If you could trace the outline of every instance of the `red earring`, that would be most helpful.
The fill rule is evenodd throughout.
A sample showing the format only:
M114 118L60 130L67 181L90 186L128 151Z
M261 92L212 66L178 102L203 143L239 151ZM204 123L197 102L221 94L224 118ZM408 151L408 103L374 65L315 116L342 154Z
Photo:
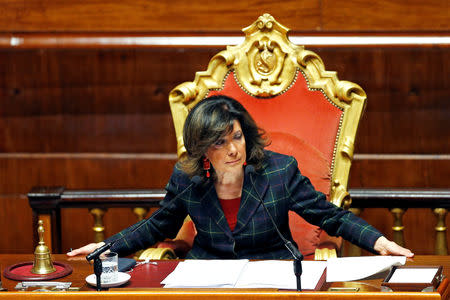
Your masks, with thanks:
M210 167L210 161L206 158L204 158L203 161L203 168L206 172L206 177L209 178L210 176L210 171L209 173Z
M247 164L246 160L243 165L244 166L248 165Z

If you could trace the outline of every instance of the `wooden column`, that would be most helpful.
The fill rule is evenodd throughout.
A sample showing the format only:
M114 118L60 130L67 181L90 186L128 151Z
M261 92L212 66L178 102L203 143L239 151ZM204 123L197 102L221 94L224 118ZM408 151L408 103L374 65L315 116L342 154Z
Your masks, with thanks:
M392 228L393 230L393 239L398 245L403 246L404 246L404 235L403 216L406 211L406 209L400 208L393 208L389 210L392 214L394 218L394 224Z
M105 238L104 234L103 217L107 210L108 209L98 208L94 208L89 210L89 212L93 215L94 219L94 224L93 228L94 234L94 241L95 243L102 242Z
M136 215L138 221L140 221L144 219L147 214L149 210L148 208L140 207L136 207L132 209L134 214Z
M447 241L446 234L446 224L445 222L447 213L447 209L443 208L435 208L433 211L436 216L437 220L437 223L435 229L436 233L435 252L436 255L447 255L448 253Z

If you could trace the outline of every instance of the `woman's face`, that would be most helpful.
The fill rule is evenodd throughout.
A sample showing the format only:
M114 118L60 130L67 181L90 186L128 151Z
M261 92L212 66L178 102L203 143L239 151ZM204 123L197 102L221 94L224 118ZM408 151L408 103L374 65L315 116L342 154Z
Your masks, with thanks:
M222 137L209 147L206 153L206 157L209 159L215 170L219 174L227 172L235 172L242 171L242 167L246 159L246 145L245 138L242 131L241 126L239 121L235 120L233 124L233 128L231 132Z

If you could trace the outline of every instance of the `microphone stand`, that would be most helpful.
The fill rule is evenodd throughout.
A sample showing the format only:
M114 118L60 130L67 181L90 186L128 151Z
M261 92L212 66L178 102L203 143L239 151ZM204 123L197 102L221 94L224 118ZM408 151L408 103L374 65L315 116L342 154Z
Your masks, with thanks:
M96 288L97 292L102 290L101 285L102 264L100 257L100 255L109 249L110 249L113 243L110 242L98 248L94 251L93 252L86 256L87 261L91 261L92 259L94 260L94 264L93 269L94 267L94 273L96 276Z
M250 165L246 167L245 172L249 174L250 179L251 183L257 194L260 202L273 225L282 241L293 257L294 259L293 261L294 273L296 277L297 291L301 291L301 286L302 264L303 256L296 246L294 246L291 241L288 240L283 236L266 206L259 193L255 186L255 184L253 180L252 173L254 173L254 167Z
M292 255L294 259L293 264L294 269L294 273L296 277L297 285L297 291L301 291L301 285L302 265L303 256L300 252L290 241L286 240L284 241L285 245Z
M145 220L147 221L142 220L141 224L140 224L130 232L115 240L111 242L109 242L98 248L91 253L86 256L88 262L94 259L94 273L96 276L96 285L97 291L101 291L101 283L102 263L99 257L101 254L109 249L117 242L123 239L128 235L136 231L144 225L149 219ZM190 188L195 185L202 183L202 178L199 176L193 176L191 179L192 183L170 201L173 201L179 197L184 193ZM163 210L167 208L168 204L164 206L154 214L151 216L155 216Z
M96 276L96 289L97 291L101 291L101 281L102 267L102 263L99 257L95 257L94 260L94 264L93 269L94 267L94 273Z

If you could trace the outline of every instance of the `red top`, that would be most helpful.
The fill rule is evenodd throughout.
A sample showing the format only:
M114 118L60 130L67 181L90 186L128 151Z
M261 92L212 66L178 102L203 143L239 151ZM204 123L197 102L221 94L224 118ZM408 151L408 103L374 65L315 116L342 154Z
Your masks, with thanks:
M228 199L224 200L225 199L219 199L221 205L225 216L231 230L232 231L233 231L236 225L237 221L237 214L239 209L241 197L237 197L239 198L232 199Z

